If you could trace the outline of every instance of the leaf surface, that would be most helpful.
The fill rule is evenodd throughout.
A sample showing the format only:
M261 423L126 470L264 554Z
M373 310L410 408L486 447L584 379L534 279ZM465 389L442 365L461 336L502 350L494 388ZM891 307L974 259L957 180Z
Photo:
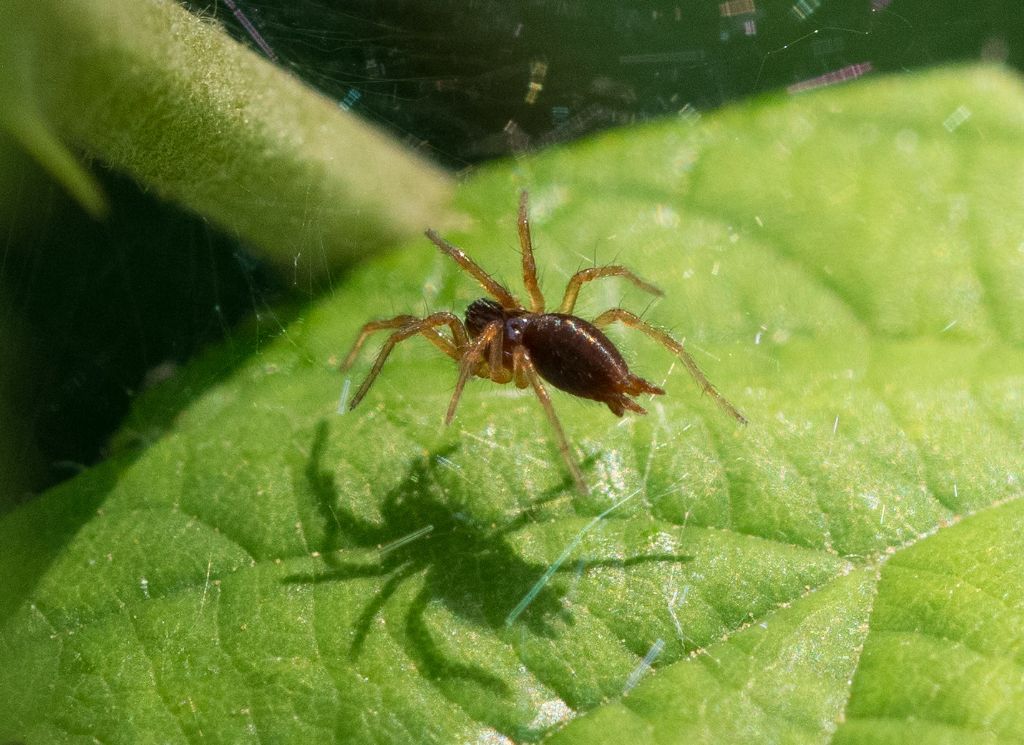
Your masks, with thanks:
M460 312L481 290L422 239L340 280L337 292L234 367L203 361L142 402L127 432L154 440L144 450L127 452L0 520L0 563L8 590L0 598L0 740L138 742L250 741L433 742L555 741L772 742L1017 741L1024 730L1020 452L1024 421L1024 311L1022 93L1016 79L983 67L886 78L794 98L757 100L692 122L666 121L486 169L461 188L457 205L475 221L450 237L504 283L519 288L515 195L527 187L542 285L553 307L569 274L591 263L625 263L666 290L658 302L612 279L585 286L577 312L586 318L622 303L683 339L714 382L752 421L741 429L701 396L673 356L632 331L612 332L638 373L667 388L643 416L616 420L602 407L555 393L555 405L582 460L591 495L576 495L536 401L527 393L474 380L450 429L440 425L455 378L455 366L422 339L400 344L362 405L350 415L335 412L344 382L335 365L367 317L448 308ZM369 370L369 351L352 372L352 386Z

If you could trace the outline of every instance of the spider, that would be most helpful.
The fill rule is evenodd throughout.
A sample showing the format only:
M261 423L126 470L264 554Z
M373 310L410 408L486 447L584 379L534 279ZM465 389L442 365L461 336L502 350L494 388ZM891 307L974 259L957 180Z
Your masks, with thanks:
M513 382L520 388L532 387L555 434L557 445L579 492L587 493L587 487L543 381L572 395L604 403L620 418L626 410L645 415L646 410L630 397L642 394L663 395L665 390L631 372L618 349L599 328L617 322L642 332L677 354L700 388L740 424L748 423L744 415L716 390L681 343L624 308L610 308L589 322L572 314L582 284L606 277L622 277L648 293L660 296L664 293L623 266L611 265L579 270L568 281L558 312L545 313L545 301L538 284L528 216L528 192L521 191L518 214L518 230L521 248L523 279L530 301L528 309L466 254L429 228L424 235L479 283L495 299L479 298L468 305L464 322L451 312L441 311L419 318L408 314L365 323L340 368L348 371L369 335L380 330L395 329L379 351L372 368L348 405L351 411L363 400L396 344L420 334L459 364L457 381L445 417L445 425L451 424L468 378L476 376L502 384ZM451 339L437 329L448 326Z

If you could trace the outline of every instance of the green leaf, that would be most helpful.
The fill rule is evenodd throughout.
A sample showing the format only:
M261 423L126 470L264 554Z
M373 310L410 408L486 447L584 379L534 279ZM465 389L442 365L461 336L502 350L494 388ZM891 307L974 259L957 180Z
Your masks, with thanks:
M400 345L360 408L339 416L337 362L367 316L466 306L481 290L423 239L357 270L327 299L234 367L218 352L142 402L122 440L150 440L0 520L0 740L136 742L216 741L473 742L551 738L554 742L765 742L1018 741L1024 735L1020 443L1024 428L1024 317L1022 92L1016 79L984 67L885 78L797 97L751 102L692 122L665 121L483 170L459 191L458 204L475 222L449 237L509 285L519 276L514 204L519 187L530 188L535 247L550 305L580 265L622 261L667 291L645 316L676 334L752 423L741 429L701 396L672 355L634 332L614 333L635 369L668 390L648 403L650 415L616 420L602 407L555 393L555 404L592 488L589 497L575 494L539 406L529 394L481 381L470 383L453 427L440 426L456 369L424 339ZM608 279L584 288L578 313L586 318L618 303L643 312L650 300L635 288ZM370 367L366 358L352 372L355 385Z
M212 21L189 13L175 0L7 0L0 5L0 127L23 147L89 211L102 216L107 200L92 175L76 159L72 147L136 178L143 186L185 206L239 237L270 259L296 273L314 273L419 232L423 221L446 207L451 187L448 176L257 54L234 41Z

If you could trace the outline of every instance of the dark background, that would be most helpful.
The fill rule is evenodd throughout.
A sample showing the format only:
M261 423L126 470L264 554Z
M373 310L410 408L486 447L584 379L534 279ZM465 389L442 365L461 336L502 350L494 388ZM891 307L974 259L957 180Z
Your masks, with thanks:
M483 161L575 139L604 128L711 109L733 100L775 91L853 65L870 64L871 75L908 71L954 61L986 59L1020 69L1024 63L1024 8L1019 1L833 0L623 3L571 0L435 0L430 3L219 0L188 4L193 11L220 21L233 36L430 158L461 174ZM57 187L33 188L41 177L24 162L24 187L0 262L0 318L23 342L25 371L15 392L27 421L21 456L37 463L24 496L70 475L104 457L106 444L137 392L211 344L239 339L239 324L273 336L286 320L266 309L329 290L326 285L296 288L258 263L234 239L143 192L128 179L95 166L113 207L107 221L95 223Z
M729 101L777 89L851 65L870 62L876 74L909 70L953 60L988 58L1021 68L1024 61L1022 34L1024 8L1019 1L939 2L924 0L797 0L790 2L751 0L622 3L590 0L436 0L432 2L275 2L221 0L192 5L221 19L236 37L259 49L231 9L242 11L281 63L325 93L456 170L488 158L571 139L599 129L677 113L687 105L705 111ZM542 86L532 102L527 100L531 81Z

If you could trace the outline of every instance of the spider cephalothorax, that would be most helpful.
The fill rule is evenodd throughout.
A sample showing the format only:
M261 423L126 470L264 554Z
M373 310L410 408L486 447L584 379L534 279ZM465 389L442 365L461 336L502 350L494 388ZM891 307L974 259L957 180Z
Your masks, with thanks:
M396 329L382 347L372 368L349 405L353 409L366 394L396 343L421 334L459 363L459 377L444 421L451 423L467 379L472 376L488 378L497 383L515 382L520 389L532 385L556 434L558 445L579 490L586 492L585 482L555 413L543 381L576 396L605 403L618 417L628 410L642 414L646 411L630 397L642 394L662 395L665 391L631 372L617 348L599 328L616 321L641 331L676 353L705 393L709 394L738 422L746 424L746 418L711 385L682 344L621 307L608 310L589 322L572 314L580 288L586 282L605 277L620 276L653 295L662 292L622 266L595 267L577 272L569 281L558 312L547 313L537 280L527 213L527 192L520 197L518 224L522 253L524 284L530 297L529 310L461 250L428 229L425 234L435 245L475 278L494 299L481 298L468 305L464 322L446 310L421 318L406 315L365 323L342 367L347 370L370 333L382 329ZM450 339L437 330L445 325L451 331Z

